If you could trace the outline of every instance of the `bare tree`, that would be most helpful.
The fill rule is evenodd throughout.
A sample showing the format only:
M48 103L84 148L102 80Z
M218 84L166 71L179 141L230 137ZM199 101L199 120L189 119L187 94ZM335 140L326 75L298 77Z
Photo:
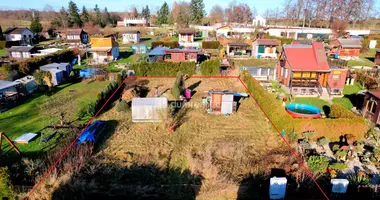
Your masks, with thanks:
M209 16L211 24L212 23L219 23L223 22L225 18L225 14L224 10L221 6L217 4L218 5L214 5L211 10Z

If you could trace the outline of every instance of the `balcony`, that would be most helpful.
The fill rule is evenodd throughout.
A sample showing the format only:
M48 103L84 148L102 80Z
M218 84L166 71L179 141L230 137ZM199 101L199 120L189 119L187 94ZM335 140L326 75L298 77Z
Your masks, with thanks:
M306 96L310 97L310 96L314 97L318 97L322 94L323 90L320 84L316 78L294 78L292 81L291 88L289 89L291 94L297 96Z

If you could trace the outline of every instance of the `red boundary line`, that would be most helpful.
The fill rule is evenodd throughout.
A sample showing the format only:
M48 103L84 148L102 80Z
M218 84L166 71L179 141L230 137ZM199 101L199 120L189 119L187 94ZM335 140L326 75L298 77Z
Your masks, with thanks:
M29 199L30 197L41 184L47 177L57 165L61 160L69 151L83 132L95 119L100 113L107 104L113 97L118 91L125 82L130 78L175 78L175 76L131 76L124 79L124 80L113 93L96 113L88 122L87 124L81 131L74 140L65 150L57 160L53 164L44 175L33 188L25 199ZM313 177L307 166L303 163L301 158L299 156L291 147L288 141L282 136L280 131L266 113L252 94L248 89L244 82L241 80L239 76L192 76L189 78L234 78L238 79L250 95L254 101L259 107L269 121L289 148L292 154L298 161L303 167L325 197L328 200L330 199L328 197Z

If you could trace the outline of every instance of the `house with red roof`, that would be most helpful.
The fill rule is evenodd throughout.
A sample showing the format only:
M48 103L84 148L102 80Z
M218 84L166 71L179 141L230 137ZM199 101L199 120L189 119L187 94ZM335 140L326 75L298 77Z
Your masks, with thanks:
M342 95L348 70L347 68L342 68L338 66L329 66L329 65L323 43L316 42L311 45L298 44L284 45L283 50L277 63L277 80L282 84L289 89L290 93L294 95L305 95L320 96L323 92L327 92L330 95Z
M367 91L364 98L364 102L362 110L363 116L372 122L376 124L380 124L380 90L371 90Z

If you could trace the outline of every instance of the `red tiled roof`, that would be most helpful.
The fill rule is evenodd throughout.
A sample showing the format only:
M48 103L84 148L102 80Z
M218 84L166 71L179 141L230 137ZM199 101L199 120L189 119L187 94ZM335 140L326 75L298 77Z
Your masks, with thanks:
M327 60L326 54L324 48L323 43L316 42L311 45L301 45L303 44L288 45L284 46L285 56L291 67L295 71L329 71L329 66Z
M380 99L380 90L370 90L369 92L376 97Z

